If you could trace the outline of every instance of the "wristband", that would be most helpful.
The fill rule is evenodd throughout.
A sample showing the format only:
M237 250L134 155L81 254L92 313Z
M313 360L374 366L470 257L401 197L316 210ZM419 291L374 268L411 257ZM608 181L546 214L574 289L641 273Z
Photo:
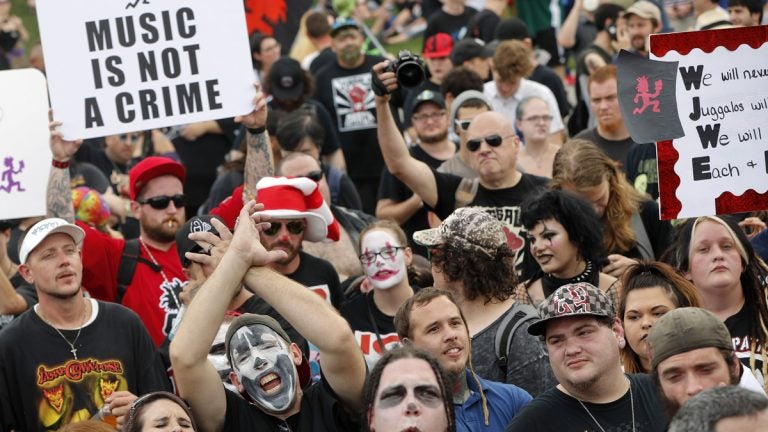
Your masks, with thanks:
M63 161L65 162L54 160L52 160L52 165L54 168L65 169L69 168L70 164L70 162L68 161Z
M262 133L266 130L266 127L264 126L260 126L262 127L254 128L246 128L249 133L253 135L258 135Z

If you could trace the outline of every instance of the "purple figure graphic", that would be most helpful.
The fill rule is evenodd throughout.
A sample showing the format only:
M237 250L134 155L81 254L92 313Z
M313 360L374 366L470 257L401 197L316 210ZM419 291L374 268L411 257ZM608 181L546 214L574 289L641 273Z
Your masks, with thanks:
M25 169L24 161L20 159L19 163L18 170L13 169L14 161L14 157L6 157L4 160L4 164L6 168L2 173L1 181L6 184L0 184L0 189L10 193L13 187L16 187L17 191L22 192L26 191L21 186L20 182L16 181L13 176L21 173Z

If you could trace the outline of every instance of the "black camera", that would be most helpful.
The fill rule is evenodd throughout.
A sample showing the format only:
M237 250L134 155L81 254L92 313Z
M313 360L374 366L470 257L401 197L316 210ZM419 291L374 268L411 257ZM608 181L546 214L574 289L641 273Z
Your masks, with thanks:
M407 50L399 51L397 58L389 64L385 70L395 73L399 85L405 87L416 87L426 80L426 72L423 61L420 57Z

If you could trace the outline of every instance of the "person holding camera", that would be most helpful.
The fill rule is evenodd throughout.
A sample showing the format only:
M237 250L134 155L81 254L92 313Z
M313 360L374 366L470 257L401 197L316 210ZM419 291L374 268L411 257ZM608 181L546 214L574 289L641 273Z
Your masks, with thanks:
M378 124L375 109L371 95L371 78L369 71L373 65L383 60L381 57L364 54L362 49L365 38L360 26L352 18L339 18L332 26L331 35L332 39L331 46L337 61L324 65L315 75L317 86L314 98L321 103L335 121L336 132L347 164L347 173L354 183L361 198L363 211L371 215L375 213L377 192L384 163L378 147L375 143L376 131Z

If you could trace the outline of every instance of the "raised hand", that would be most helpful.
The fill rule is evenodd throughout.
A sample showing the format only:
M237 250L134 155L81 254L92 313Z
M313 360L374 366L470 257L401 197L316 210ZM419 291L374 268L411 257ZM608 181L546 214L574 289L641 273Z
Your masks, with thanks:
M63 123L51 120L49 124L50 136L50 147L54 160L61 162L68 162L77 151L82 144L83 140L68 141L63 139L63 138L57 128ZM49 110L49 119L52 114Z
M254 108L252 112L246 115L240 116L236 116L234 119L236 123L240 123L250 129L260 128L265 126L267 122L267 102L265 94L262 92L259 84L254 84L256 91L256 95L253 102Z

